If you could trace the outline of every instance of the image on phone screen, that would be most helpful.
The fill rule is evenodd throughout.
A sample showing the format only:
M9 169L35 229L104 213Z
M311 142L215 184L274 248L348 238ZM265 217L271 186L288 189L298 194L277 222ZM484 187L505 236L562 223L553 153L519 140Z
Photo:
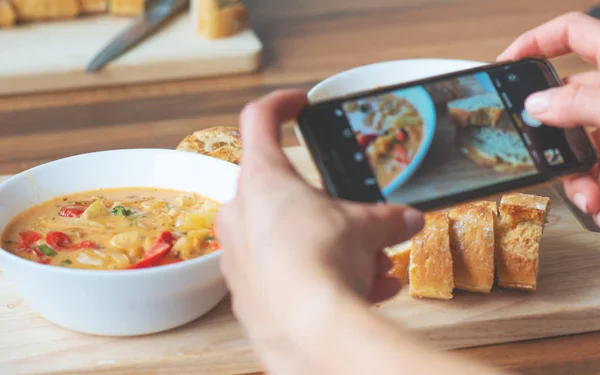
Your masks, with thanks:
M535 128L541 126L522 109L511 106L512 111L508 110L496 86L518 86L519 76L513 73L494 81L488 72L479 72L453 78L346 101L340 104L344 114L375 176L381 191L388 201L408 204L456 194L538 174L535 157L543 157L548 165L559 165L574 157L566 143L562 145L558 138L553 140L553 144L541 154L531 152L532 144L523 127ZM509 100L510 95L506 95L504 100Z

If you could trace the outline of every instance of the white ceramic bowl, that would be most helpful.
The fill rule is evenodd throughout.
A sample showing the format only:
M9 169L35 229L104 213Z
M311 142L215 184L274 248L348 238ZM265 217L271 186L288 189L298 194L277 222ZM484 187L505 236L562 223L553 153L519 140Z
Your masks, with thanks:
M407 59L382 62L357 67L334 75L320 82L309 91L308 97L311 102L321 101L362 91L370 90L380 86L387 86L425 78L480 66L486 63L474 61L447 59Z
M382 62L358 67L339 73L320 82L311 89L308 94L309 101L313 103L372 89L377 87L388 86L476 67L484 65L482 62L446 59L410 59ZM427 104L421 95L417 95L421 104L417 109L424 118L424 136L420 146L412 161L404 171L386 186L382 188L382 194L387 195L406 182L417 170L424 158L431 144L435 129L435 110L431 100ZM297 127L296 128L297 137L302 140Z
M0 268L31 308L48 320L62 327L89 334L117 336L128 336L154 333L179 326L198 318L214 307L228 293L219 266L220 250L199 258L156 268L121 271L82 270L43 265L20 258L0 249ZM39 166L12 177L0 186L0 229L4 227L14 216L32 206L57 196L95 189L119 187L152 187L192 191L222 203L234 198L239 169L236 165L212 158L182 151L149 149L133 149L92 153L66 158Z

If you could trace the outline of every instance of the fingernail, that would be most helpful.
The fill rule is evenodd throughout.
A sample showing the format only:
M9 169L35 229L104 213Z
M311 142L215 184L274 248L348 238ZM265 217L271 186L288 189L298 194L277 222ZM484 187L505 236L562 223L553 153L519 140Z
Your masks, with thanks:
M424 219L422 213L415 210L409 209L403 212L403 217L406 231L408 236L412 236L417 233L423 228L424 224Z
M580 193L576 193L573 198L573 200L576 206L584 213L588 213L588 210L587 199L584 194Z
M531 95L526 99L525 106L527 111L531 114L537 114L545 112L549 107L550 98L550 94L546 92L540 92Z

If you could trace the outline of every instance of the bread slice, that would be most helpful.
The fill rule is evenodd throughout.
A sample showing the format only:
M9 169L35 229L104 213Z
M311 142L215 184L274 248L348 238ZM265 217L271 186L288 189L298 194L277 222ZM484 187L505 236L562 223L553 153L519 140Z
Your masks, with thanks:
M388 272L387 276L396 278L403 282L406 282L408 278L408 267L410 259L411 245L411 241L407 241L388 248L385 248L384 251L391 261L392 263L392 268Z
M485 94L472 96L452 101L448 103L448 110L450 118L454 124L460 127L475 126L486 126L493 127L497 126L503 116L507 116L503 104L500 98L495 93L487 93Z
M425 225L423 230L411 239L411 246L409 272L410 284L410 295L414 297L440 299L451 299L454 286L453 268L449 235L449 218L446 212L433 212L425 214Z
M111 15L116 16L137 16L143 14L145 10L145 0L110 0L109 5L109 11Z
M81 14L85 14L104 13L108 11L109 0L79 0L81 5Z
M228 161L232 163L239 164L241 160L242 152L242 148L241 135L238 129L233 127L213 127L198 131L188 136L177 146L177 150L193 152L217 158Z
M16 14L11 4L8 0L0 0L0 28L7 28L13 26L16 22Z
M37 0L11 0L17 16L17 21L36 21L54 19L60 19L75 18L80 14L81 8L78 0L47 0L43 1Z
M460 205L453 207L449 215L450 219L450 246L452 255L454 282L457 289L473 292L490 293L494 282L495 223L497 211L496 203L489 201L479 201Z
M497 227L496 242L496 264L497 280L499 287L531 291L535 291L537 286L537 279L539 260L539 248L546 216L550 202L550 198L518 193L503 195L499 208L500 215Z
M248 13L244 3L240 0L197 0L192 2L192 15L195 26L200 35L208 39L216 39L228 37L237 34L248 27Z
M535 167L532 159L519 134L513 129L482 127L457 128L456 139L456 144L465 156L478 165L498 171L513 171L531 168Z
M448 102L460 98L460 87L458 79L452 79L446 81L433 83L424 85L424 88L427 90L433 101L436 105Z

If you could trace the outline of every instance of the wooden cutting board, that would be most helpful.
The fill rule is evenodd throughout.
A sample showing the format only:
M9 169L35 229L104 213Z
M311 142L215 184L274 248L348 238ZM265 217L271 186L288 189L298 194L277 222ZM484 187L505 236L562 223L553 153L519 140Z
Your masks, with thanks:
M96 54L116 36L135 21L131 18L122 18L107 16L95 16L69 20L19 25L13 28L0 30L0 95L15 94L53 90L93 87L228 74L254 71L259 67L262 45L253 31L249 29L232 37L216 40L204 40L194 31L188 11L175 18L152 36L96 73L85 74L84 69Z
M491 295L480 295L457 292L451 301L416 300L408 297L406 287L392 300L374 310L409 328L414 333L440 348L458 348L600 330L600 234L584 230L560 199L549 189L542 189L535 192L552 197L552 206L542 244L541 268L538 292L531 294L495 289ZM3 375L31 373L40 374L159 374L241 374L259 371L260 367L229 307L229 300L225 300L206 316L178 329L145 337L125 338L94 337L76 333L54 326L29 309L0 273L0 368ZM306 151L298 146L286 149L289 157L304 176L317 185L319 177Z

